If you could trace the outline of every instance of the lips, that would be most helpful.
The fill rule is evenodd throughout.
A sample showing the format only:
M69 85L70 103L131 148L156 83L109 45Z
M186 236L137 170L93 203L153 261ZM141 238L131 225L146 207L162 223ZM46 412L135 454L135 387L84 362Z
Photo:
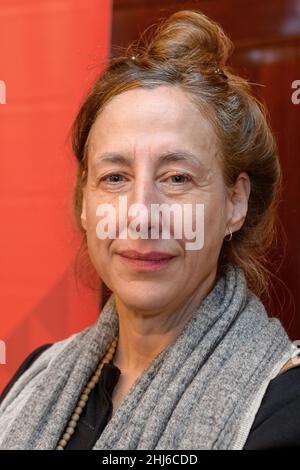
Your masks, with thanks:
M126 250L119 253L122 256L130 259L145 260L154 261L167 260L172 258L176 255L174 255L170 253L153 251L145 253L138 252L134 250Z
M143 253L132 250L126 250L117 254L120 256L121 263L134 272L139 273L149 273L163 270L173 263L173 261L177 256L169 253L163 252L151 252Z

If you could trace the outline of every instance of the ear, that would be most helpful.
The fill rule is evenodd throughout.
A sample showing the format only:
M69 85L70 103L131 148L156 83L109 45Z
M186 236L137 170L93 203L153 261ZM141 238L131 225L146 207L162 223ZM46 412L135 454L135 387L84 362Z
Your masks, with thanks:
M238 177L233 187L230 188L230 212L229 210L230 215L227 221L227 230L231 230L232 233L239 230L242 226L245 220L247 214L248 208L248 201L251 189L251 184L250 179L247 173L243 172Z
M81 223L84 230L87 230L86 219L86 200L85 191L83 190L82 204L81 219Z

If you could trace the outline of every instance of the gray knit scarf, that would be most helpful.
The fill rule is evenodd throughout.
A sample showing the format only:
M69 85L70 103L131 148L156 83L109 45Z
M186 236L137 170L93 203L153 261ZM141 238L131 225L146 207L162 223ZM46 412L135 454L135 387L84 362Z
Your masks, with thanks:
M297 355L299 351L289 338L278 319L269 318L260 300L248 289L243 272L236 266L229 264L224 267L214 287L200 304L175 340L152 361L132 386L124 400L106 426L93 448L105 450L116 449L179 449L242 449L244 445L267 386L288 359ZM0 449L54 449L83 389L102 356L106 353L114 336L118 334L118 317L113 293L95 323L84 330L56 343L40 355L30 368L18 379L0 406Z

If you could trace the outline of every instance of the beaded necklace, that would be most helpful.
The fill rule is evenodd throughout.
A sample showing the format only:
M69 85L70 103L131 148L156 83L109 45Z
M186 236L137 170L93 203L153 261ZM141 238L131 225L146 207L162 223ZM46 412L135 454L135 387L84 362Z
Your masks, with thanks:
M100 378L102 369L105 364L109 363L114 356L117 345L117 338L114 338L108 351L104 357L99 364L96 370L84 389L79 398L73 413L70 419L61 436L57 446L56 446L55 450L64 450L64 449L74 433L81 414L88 401L90 393L94 389Z

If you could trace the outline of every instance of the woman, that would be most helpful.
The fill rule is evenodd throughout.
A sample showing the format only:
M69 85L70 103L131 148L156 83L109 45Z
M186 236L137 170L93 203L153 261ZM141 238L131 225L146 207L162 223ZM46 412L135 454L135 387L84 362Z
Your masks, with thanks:
M3 394L0 409L0 449L233 449L269 447L274 444L274 420L267 429L262 425L293 399L299 411L299 368L294 366L298 352L277 318L269 318L259 297L267 288L266 253L274 235L274 221L280 178L280 168L275 144L263 107L254 97L247 82L233 73L226 64L232 45L219 26L198 11L179 11L160 24L150 42L111 62L107 70L96 81L80 110L73 127L73 149L78 161L75 209L92 264L111 294L96 322L88 328L52 345L42 347L27 359ZM154 221L148 217L153 204L196 209L198 203L204 207L204 242L200 249L188 249L188 236L174 237L178 219L172 218L167 238L162 236L167 210L161 214L158 225L159 237L153 237ZM103 210L114 209L115 236L105 236L98 219ZM135 212L122 212L119 205L122 196L130 207L139 203L138 224L142 237L132 236ZM288 446L300 435L300 423L296 429L290 424ZM195 209L187 219L194 231L198 223ZM284 414L276 425L284 426L288 419Z

